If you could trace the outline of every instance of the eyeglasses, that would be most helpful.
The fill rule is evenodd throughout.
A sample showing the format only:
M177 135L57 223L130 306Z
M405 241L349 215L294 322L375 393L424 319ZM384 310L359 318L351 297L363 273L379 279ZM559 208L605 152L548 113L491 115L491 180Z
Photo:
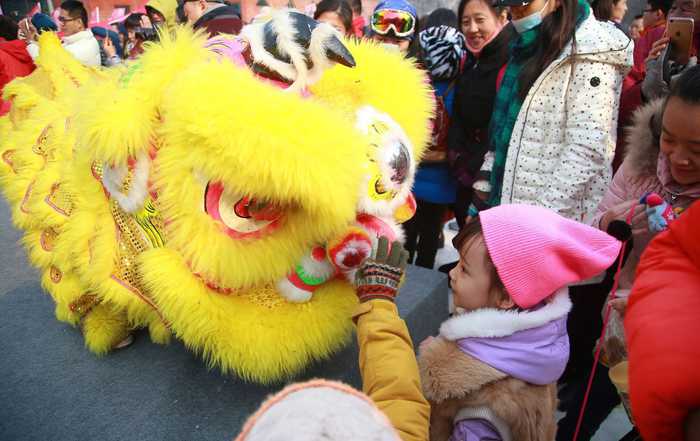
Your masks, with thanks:
M80 18L75 18L59 16L58 19L59 22L64 24L68 22L77 20Z
M381 35L386 35L392 30L397 37L407 37L413 34L415 29L415 18L409 13L405 11L386 9L378 11L372 15L371 24L371 29L375 32Z

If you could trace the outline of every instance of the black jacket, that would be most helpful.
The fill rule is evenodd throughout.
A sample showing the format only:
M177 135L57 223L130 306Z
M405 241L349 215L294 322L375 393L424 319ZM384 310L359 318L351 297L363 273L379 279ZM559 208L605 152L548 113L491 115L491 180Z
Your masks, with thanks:
M494 40L483 49L479 58L468 56L456 85L454 108L448 135L448 154L451 170L461 186L470 188L488 150L488 129L495 101L497 80L500 70L508 62L509 42L518 36L511 24L507 25Z

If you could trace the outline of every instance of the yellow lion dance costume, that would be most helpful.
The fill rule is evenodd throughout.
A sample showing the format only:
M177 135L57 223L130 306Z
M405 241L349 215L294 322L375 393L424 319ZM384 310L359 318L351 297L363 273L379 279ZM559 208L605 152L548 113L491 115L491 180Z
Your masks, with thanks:
M411 63L368 43L344 42L357 63L354 69L337 65L327 69L305 96L273 86L204 47L203 38L181 30L148 49L137 65L122 69L93 70L76 63L51 34L43 34L36 73L7 85L4 96L14 101L10 114L0 121L0 186L12 207L14 224L25 231L23 242L32 263L42 271L42 285L55 300L57 319L81 327L87 347L96 354L106 354L137 328L147 328L153 342L167 343L173 335L211 364L248 380L265 383L282 380L299 373L310 361L327 358L347 342L352 330L350 316L356 301L350 277L370 240L384 228L396 230L429 129L432 104L426 79Z

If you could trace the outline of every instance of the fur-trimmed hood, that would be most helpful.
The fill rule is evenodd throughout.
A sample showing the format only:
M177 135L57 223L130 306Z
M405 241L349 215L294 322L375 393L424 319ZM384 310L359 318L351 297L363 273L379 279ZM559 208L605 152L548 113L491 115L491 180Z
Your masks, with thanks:
M571 307L567 288L563 288L548 302L538 307L526 310L503 311L496 309L482 309L458 316L448 320L441 326L441 335L448 340L456 341L457 345L462 352L509 376L532 384L545 385L555 382L561 375L567 363L569 354L569 342L566 327L566 318Z
M566 331L566 318L571 307L571 302L568 296L568 289L563 288L550 301L538 308L522 311L501 311L494 309L483 309L460 315L447 320L441 327L440 337L421 349L419 360L424 391L428 399L437 401L464 396L492 382L510 377L533 384L550 384L557 380L568 361L569 343Z
M517 332L539 327L567 315L571 308L571 302L568 295L568 288L563 288L554 295L551 300L539 308L534 308L522 311L516 310L481 309L453 317L444 322L440 328L440 335L449 340L456 340L473 337L490 338L510 336Z
M630 169L639 172L640 176L655 176L657 172L658 158L660 150L659 140L661 133L661 121L663 110L664 99L657 99L643 106L636 110L632 118L632 124L625 129L625 133L626 153L625 160L630 162L632 166Z
M689 204L700 196L700 184L693 184L689 186L680 185L673 179L668 160L665 155L660 153L660 141L663 111L665 99L662 98L651 102L637 110L633 116L632 124L626 131L626 145L625 167L629 174L628 178L638 181L650 178L657 181L661 189L681 197L675 202L675 206L685 206Z

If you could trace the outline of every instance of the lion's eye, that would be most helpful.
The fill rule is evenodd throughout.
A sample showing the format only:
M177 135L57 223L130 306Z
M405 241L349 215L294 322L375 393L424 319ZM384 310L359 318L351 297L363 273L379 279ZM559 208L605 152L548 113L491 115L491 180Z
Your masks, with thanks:
M399 185L403 184L406 180L408 176L410 167L410 154L408 149L402 141L395 139L391 144L386 147L388 158L387 165L392 172L390 180Z
M266 201L262 201L227 190L221 182L209 182L206 187L205 194L205 211L214 219L221 222L224 231L232 238L259 237L272 231L279 223L284 213L280 206Z

